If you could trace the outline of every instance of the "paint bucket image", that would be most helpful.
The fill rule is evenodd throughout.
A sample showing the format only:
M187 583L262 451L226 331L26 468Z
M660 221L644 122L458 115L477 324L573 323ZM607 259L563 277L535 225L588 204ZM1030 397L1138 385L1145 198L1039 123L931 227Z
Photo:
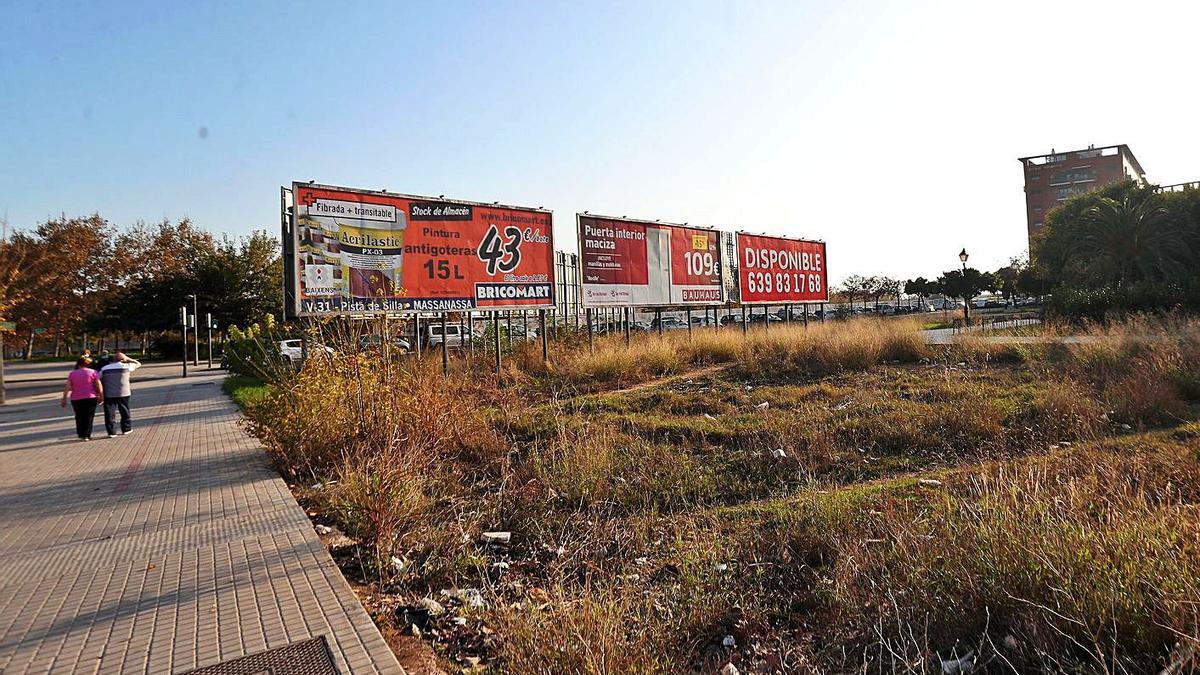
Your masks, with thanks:
M327 252L336 256L339 252L340 248L339 243L339 227L337 223L330 219L321 222L321 234L326 247Z
M382 229L342 225L338 236L340 265L343 279L351 298L360 299L394 298L401 296L403 229Z

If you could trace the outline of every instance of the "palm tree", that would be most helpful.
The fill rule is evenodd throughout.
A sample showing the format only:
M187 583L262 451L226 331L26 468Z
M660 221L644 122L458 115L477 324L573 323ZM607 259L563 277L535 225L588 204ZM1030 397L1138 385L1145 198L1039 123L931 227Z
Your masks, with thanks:
M1083 214L1083 228L1070 250L1070 255L1090 280L1099 283L1123 283L1170 278L1187 270L1192 253L1181 229L1167 218L1167 210L1151 195L1127 194L1120 199L1103 198Z

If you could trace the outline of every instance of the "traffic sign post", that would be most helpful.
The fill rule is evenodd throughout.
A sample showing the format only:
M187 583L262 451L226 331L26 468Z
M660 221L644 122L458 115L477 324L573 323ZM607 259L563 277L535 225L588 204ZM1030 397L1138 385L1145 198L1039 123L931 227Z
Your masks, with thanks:
M4 332L8 330L15 330L15 324L12 322L0 322L0 405L4 405L6 401L4 370Z
M181 307L182 346L183 351L182 364L182 377L186 378L188 374L187 369L188 363L188 321L189 319L186 304Z

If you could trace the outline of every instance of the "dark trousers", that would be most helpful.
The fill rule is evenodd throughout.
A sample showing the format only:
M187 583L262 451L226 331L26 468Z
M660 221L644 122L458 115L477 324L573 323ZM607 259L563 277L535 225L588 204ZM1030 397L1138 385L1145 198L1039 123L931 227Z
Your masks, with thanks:
M72 400L71 402L75 417L76 429L78 437L82 439L91 437L93 426L95 412L97 405L97 398L88 398L86 399Z
M120 426L122 433L130 432L131 428L130 397L126 396L124 397L110 397L105 399L104 404L104 416L106 432L110 435L115 435L116 425L116 418L119 411L120 418Z

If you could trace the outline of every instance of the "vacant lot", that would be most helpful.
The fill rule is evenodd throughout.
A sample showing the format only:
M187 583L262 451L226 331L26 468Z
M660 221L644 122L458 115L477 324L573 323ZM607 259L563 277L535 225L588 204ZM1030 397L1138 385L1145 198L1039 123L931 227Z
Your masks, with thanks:
M1169 666L1193 670L1200 636L1200 323L1173 318L1094 330L1087 344L925 346L913 324L870 321L758 331L745 340L737 331L642 337L629 347L615 339L563 349L545 366L536 351L512 353L502 378L462 359L444 380L438 363L349 352L279 377L268 392L244 398L252 428L264 440L394 645L411 659L429 644L426 665L519 673L732 672L942 672L1157 672Z

